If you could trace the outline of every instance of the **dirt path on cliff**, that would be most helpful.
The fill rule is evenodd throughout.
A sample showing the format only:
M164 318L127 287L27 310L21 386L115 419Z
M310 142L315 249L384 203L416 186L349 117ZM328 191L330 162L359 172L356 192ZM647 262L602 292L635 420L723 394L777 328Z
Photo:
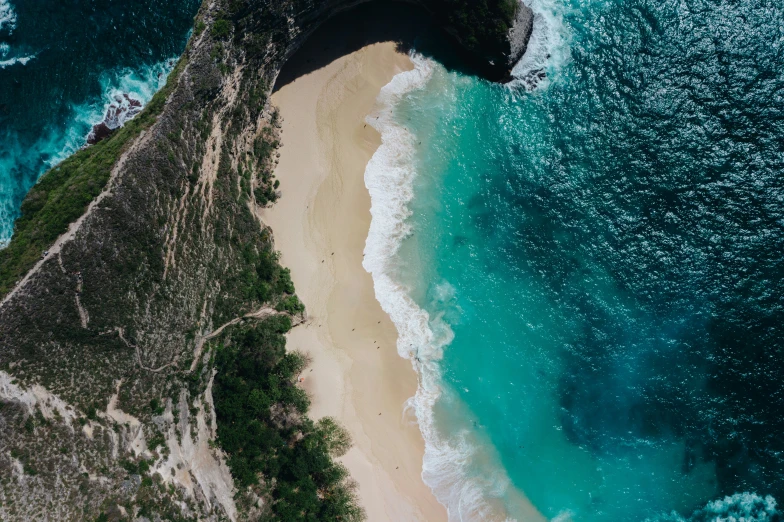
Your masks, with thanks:
M208 334L199 337L197 340L192 365L191 363L190 372L195 370L203 349L204 344L206 341L216 337L222 333L224 329L237 323L244 319L254 319L261 320L276 315L286 315L292 319L292 328L301 324L305 321L305 317L301 316L297 317L287 312L281 312L273 308L265 306L258 310L235 318L227 322Z

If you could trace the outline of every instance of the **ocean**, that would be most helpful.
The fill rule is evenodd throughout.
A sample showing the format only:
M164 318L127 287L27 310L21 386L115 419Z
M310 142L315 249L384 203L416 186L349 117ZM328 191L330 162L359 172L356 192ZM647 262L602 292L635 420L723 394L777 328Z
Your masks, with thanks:
M397 349L420 373L420 389L407 406L416 414L427 443L423 475L454 520L535 520L535 512L556 521L678 521L781 520L775 500L784 498L784 276L784 8L768 0L532 0L536 16L533 40L511 86L495 85L442 65L423 51L412 55L417 69L399 75L381 92L379 110L366 120L381 132L383 143L365 172L373 213L364 266L374 277L377 297L401 333Z
M125 94L144 105L165 82L168 73L183 50L200 2L196 0L169 2L162 0L136 0L132 2L117 0L46 0L34 2L27 0L0 0L0 245L9 242L23 197L42 173L83 146L93 125L102 121L109 107Z

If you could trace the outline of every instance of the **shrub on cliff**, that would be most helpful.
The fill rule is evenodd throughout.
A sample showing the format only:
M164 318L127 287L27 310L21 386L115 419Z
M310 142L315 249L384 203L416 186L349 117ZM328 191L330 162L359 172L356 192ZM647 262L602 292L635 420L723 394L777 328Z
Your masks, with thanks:
M217 39L221 39L226 38L229 34L231 30L231 23L227 20L221 19L216 21L212 27L211 32L213 36Z
M304 391L295 384L306 363L305 359L299 354L285 352L285 333L292 324L274 317L233 334L230 343L219 345L215 357L217 372L213 386L214 401L218 424L218 442L228 457L227 461L237 486L241 492L252 486L266 498L267 519L290 521L318 521L327 520L358 521L364 518L346 469L332 459L344 454L350 445L350 439L346 431L331 419L323 419L316 424L305 416L310 402Z

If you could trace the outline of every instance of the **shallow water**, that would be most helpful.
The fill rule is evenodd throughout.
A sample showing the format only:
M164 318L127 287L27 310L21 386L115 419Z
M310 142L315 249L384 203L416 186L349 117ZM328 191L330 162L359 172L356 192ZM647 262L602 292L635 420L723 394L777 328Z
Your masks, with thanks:
M101 121L106 108L118 93L127 93L145 104L163 83L175 60L183 50L200 0L169 2L158 0L143 0L131 2L117 0L75 1L58 1L0 0L0 245L9 241L22 199L43 172L83 146L92 125Z
M784 247L784 10L771 1L607 1L535 4L539 21L535 52L516 72L523 79L513 90L449 71L429 60L417 57L418 70L384 89L379 127L385 142L365 173L375 208L365 263L376 279L377 295L401 331L399 350L422 371L422 388L412 403L428 442L424 476L455 520L488 519L493 501L503 503L512 518L525 516L512 494L520 490L546 518L600 521L662 519L727 520L732 510L753 520L778 520L774 499L784 494L782 359ZM531 88L541 66L548 77Z

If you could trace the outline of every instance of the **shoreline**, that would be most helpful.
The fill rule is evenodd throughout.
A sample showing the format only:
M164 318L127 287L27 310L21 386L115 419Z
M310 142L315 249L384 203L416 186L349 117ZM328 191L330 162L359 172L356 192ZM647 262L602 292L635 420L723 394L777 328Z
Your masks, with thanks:
M275 172L281 183L282 198L272 208L261 211L262 220L272 228L283 266L289 266L298 294L307 307L308 321L288 334L288 349L302 351L313 359L302 384L312 398L311 418L334 417L349 430L355 446L341 459L358 485L358 497L370 520L447 520L447 512L421 478L425 443L414 419L404 416L406 401L417 393L417 376L409 361L397 355L397 330L375 297L373 279L362 267L363 252L370 225L370 197L363 182L365 167L381 142L379 133L364 121L373 110L380 90L395 74L414 68L409 58L398 51L392 41L365 46L289 83L273 94L272 101L283 117L281 158Z
M449 421L437 412L437 406L444 391L441 366L444 348L450 344L454 335L449 324L429 315L410 295L411 288L399 282L396 275L400 247L411 232L411 212L409 205L414 196L414 181L417 176L417 166L414 159L418 138L394 116L395 108L409 93L423 88L430 82L439 66L430 59L415 53L410 58L415 67L411 70L396 75L393 80L382 88L373 111L365 120L381 133L382 143L367 165L364 180L372 201L371 212L373 217L367 239L363 267L373 276L376 298L395 325L399 336L397 349L400 357L411 362L417 373L419 385L415 394L406 405L414 413L425 442L422 477L440 503L447 507L451 520L506 521L515 520L512 513L522 522L546 522L544 518L524 494L512 485L491 441L476 433L466 431L466 425ZM466 411L463 418L474 417Z

